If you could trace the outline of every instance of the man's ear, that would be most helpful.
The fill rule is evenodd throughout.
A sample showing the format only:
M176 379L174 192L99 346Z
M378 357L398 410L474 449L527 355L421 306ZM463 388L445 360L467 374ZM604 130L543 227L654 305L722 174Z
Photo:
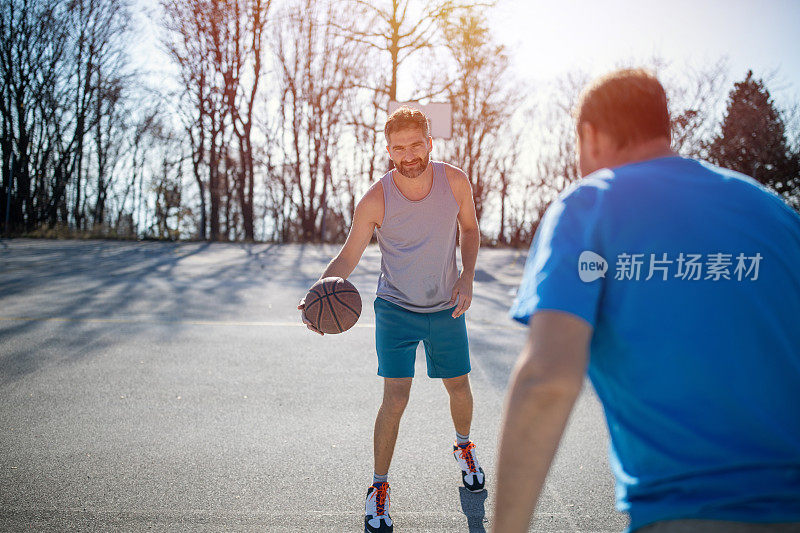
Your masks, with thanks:
M587 153L592 156L596 156L597 145L598 141L598 132L594 125L588 122L584 122L579 125L579 135L581 143L581 149L587 151Z

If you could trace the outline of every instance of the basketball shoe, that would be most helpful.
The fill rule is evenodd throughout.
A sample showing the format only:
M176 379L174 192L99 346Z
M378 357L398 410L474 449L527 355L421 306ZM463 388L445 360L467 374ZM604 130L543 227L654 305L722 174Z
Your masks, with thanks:
M369 487L366 498L364 529L365 533L393 533L393 524L389 515L390 497L390 488L387 482L376 483Z
M456 444L453 447L453 453L462 471L462 481L465 488L471 492L479 492L485 489L485 474L478 461L475 452L475 444L471 441L468 442L460 445Z

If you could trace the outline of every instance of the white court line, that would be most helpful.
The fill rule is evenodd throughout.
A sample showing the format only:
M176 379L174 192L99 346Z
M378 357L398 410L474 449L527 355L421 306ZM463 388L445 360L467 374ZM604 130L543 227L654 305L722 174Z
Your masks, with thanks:
M193 325L226 326L251 326L274 327L299 327L306 328L305 324L296 322L256 321L220 321L198 320L165 319L147 318L142 319L136 318L82 318L60 317L8 317L0 316L0 321L55 322L107 323L116 324L134 324L139 323ZM358 327L365 328L374 327L374 323L366 323L364 324L357 324L353 327Z
M80 323L115 324L166 324L212 326L229 326L268 327L285 327L306 328L305 324L297 322L281 321L222 321L167 319L147 318L89 318L55 317L7 316L0 316L0 322L56 322L67 323L71 322ZM520 330L525 328L513 324L506 326L501 325L468 323L470 329L501 330ZM353 328L375 328L375 323L356 323Z

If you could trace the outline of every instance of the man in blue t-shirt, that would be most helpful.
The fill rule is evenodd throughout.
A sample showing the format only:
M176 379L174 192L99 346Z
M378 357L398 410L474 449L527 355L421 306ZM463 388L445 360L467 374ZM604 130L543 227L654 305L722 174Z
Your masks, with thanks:
M604 407L611 440L611 466L616 477L618 509L630 513L630 530L649 533L688 532L800 531L800 217L783 202L747 176L679 156L670 150L670 122L664 90L656 78L642 70L621 70L601 78L584 90L576 113L581 180L550 206L537 231L511 316L529 327L529 338L513 374L501 437L493 531L507 533L527 531L535 504L586 371Z

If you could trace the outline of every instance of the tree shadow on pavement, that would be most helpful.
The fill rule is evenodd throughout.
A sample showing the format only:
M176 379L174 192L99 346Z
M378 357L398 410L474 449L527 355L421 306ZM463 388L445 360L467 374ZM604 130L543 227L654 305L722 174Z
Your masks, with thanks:
M485 502L487 498L487 490L476 493L472 493L463 487L459 487L459 494L461 506L463 512L467 518L468 528L469 533L487 533L484 525L485 519Z
M303 245L282 247L273 244L175 243L94 241L36 241L22 239L10 243L0 256L0 308L4 309L0 330L0 337L3 341L0 358L0 384L8 384L53 364L63 364L103 353L125 337L144 334L172 337L186 320L264 320L266 311L253 302L253 294L269 296L265 289L272 282L297 291L299 299L312 282L322 260L316 256L329 251ZM284 304L292 310L296 299ZM285 302L272 300L278 307Z

